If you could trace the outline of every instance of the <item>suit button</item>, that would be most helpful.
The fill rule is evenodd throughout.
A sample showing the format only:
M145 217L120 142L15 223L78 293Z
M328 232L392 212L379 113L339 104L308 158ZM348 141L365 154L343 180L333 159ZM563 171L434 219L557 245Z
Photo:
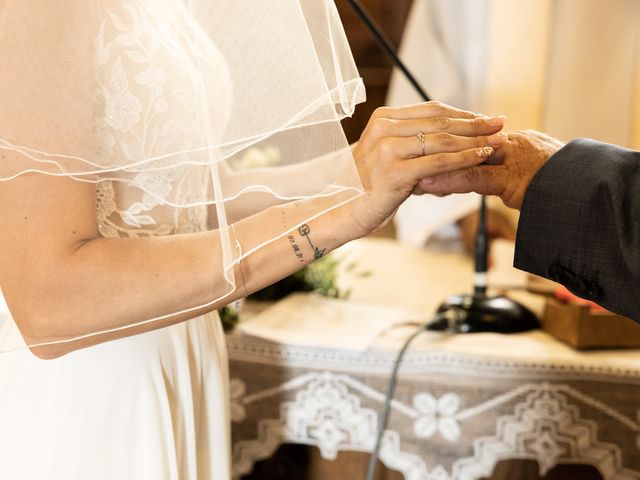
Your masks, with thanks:
M568 288L578 288L577 283L579 279L574 273L566 269L562 269L556 276L557 281L562 284Z
M561 266L557 264L552 264L548 269L547 273L548 273L549 278L557 282L558 282L561 276L565 271L564 267Z
M585 297L591 289L591 283L573 272L557 264L552 264L548 270L549 277L553 280L563 285L573 293L578 296Z
M578 276L573 276L570 282L566 285L572 292L581 297L585 297L589 291L589 282L582 278Z
M587 287L587 291L585 297L591 300L597 300L603 297L603 293L602 289L598 283L594 281L589 281Z

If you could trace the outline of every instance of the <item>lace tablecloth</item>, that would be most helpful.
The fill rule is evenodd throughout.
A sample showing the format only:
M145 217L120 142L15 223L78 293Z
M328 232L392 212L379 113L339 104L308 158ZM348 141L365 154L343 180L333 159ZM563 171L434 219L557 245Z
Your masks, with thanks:
M559 463L580 463L595 466L605 480L640 479L640 351L617 351L579 353L549 337L542 331L510 336L487 334L447 336L427 332L417 339L404 361L380 458L386 466L402 473L407 480L470 480L490 476L497 462L507 459L537 459L542 475ZM317 446L325 459L334 459L340 450L371 451L375 437L377 418L397 349L414 327L398 326L378 339L367 352L330 348L313 348L280 344L236 333L229 336L233 430L233 464L235 476L249 473L256 461L269 457L283 442ZM423 253L381 241L364 241L353 247L359 265L371 269L372 276L351 283L355 299L395 302L432 272L417 260ZM373 283L383 283L389 295L377 296ZM418 309L420 302L413 296L403 303ZM462 288L454 283L438 282L438 288ZM423 306L431 301L423 295ZM455 266L448 273L455 277Z

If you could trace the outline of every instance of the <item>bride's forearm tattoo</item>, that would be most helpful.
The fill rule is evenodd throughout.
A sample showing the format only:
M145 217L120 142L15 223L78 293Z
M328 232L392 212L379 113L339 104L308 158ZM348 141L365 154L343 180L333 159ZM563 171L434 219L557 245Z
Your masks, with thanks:
M326 254L326 249L322 249L316 246L310 238L311 228L306 224L302 224L297 230L301 237L306 238L313 252L314 260L322 258ZM289 235L287 238L295 256L296 256L301 263L305 263L305 256L302 247L298 244L298 240L293 235ZM281 212L283 225L288 229L288 222L286 213L286 209ZM293 207L299 207L302 203L298 201L293 203Z
M296 256L300 263L304 263L305 259L304 258L304 253L297 240L293 235L288 235L287 239L291 248L292 248L294 255ZM286 210L283 210L281 213L283 226L288 229L289 227L289 223L287 219ZM293 204L297 207L297 202Z
M301 236L306 238L309 244L314 252L314 259L316 260L324 256L326 249L321 249L314 244L310 237L311 229L306 223L298 228L298 231Z
M306 238L313 251L314 256L314 260L319 259L325 255L326 249L322 249L316 246L313 242L310 237L311 229L306 223L298 228L298 232L302 238ZM293 235L289 235L288 238L289 243L295 255L302 264L305 260L303 250L298 244L295 237Z
M304 261L304 255L301 248L300 247L297 243L293 235L289 235L288 238L289 243L295 255L302 264Z

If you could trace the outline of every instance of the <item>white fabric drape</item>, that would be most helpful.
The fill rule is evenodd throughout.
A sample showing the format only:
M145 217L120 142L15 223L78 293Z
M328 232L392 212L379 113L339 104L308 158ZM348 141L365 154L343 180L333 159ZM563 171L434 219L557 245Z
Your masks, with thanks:
M508 116L507 129L539 129L564 140L587 137L634 148L640 148L640 2L634 0L443 0L415 0L399 52L433 98L458 106L487 114L504 114ZM459 195L445 200L429 196L411 199L401 207L395 219L400 239L413 244L422 244L444 222L453 220L477 207L476 195ZM392 105L420 101L399 72L394 72L387 102Z

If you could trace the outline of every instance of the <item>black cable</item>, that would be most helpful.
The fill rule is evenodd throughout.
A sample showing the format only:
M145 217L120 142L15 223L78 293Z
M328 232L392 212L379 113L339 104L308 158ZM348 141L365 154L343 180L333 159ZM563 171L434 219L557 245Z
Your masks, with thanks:
M389 383L385 400L379 421L376 442L368 466L366 480L374 480L377 467L377 461L383 435L387 424L391 401L396 387L398 369L405 353L411 342L424 330L430 329L452 331L452 326L461 321L460 315L466 315L465 311L458 309L454 309L436 315L432 320L415 331L407 340L397 356ZM358 0L346 0L360 19L372 34L379 45L414 88L424 101L431 101L430 97L397 54L395 48ZM478 233L476 240L476 275L474 285L475 295L484 296L486 292L486 284L483 288L479 279L482 274L486 275L487 253L486 198L482 195ZM458 316L455 320L447 317L446 312L452 312Z
M487 282L486 277L487 273L488 243L487 220L487 213L486 196L482 195L479 212L478 229L475 242L475 264L474 287L474 295L478 297L482 297L486 296L487 286Z
M404 75L423 99L425 101L430 101L430 97L422 87L417 80L400 59L397 54L394 46L374 21L369 13L363 7L358 0L347 0L357 15L370 31L380 46L397 67L401 70Z
M391 404L397 382L397 374L403 358L408 348L415 338L421 333L426 330L427 326L439 321L447 320L447 311L436 315L436 316L426 324L422 325L407 338L396 358L388 386L387 391L378 423L378 427L375 444L369 462L366 476L366 480L374 480L376 474L378 458L384 432L386 431Z

